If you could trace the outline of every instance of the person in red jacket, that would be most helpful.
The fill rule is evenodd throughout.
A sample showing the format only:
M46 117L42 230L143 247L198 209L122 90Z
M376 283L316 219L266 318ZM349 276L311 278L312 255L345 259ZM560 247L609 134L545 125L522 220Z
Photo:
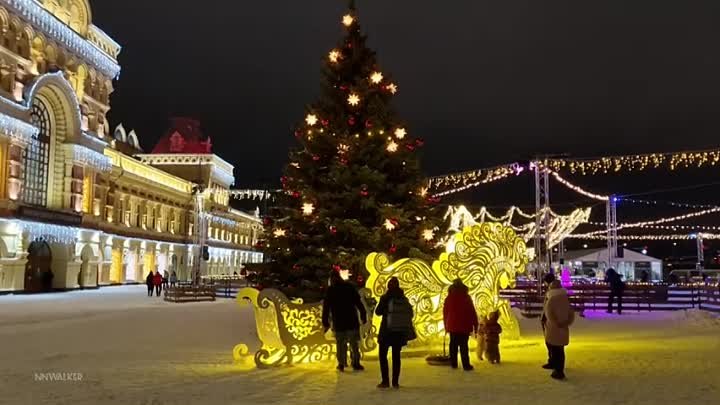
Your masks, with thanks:
M155 287L156 291L156 296L160 296L161 291L162 289L163 279L162 275L159 272L155 272L154 276L153 277L153 283Z
M458 368L458 363L457 356L459 350L463 369L470 372L474 367L470 364L469 356L468 341L471 334L477 331L478 327L478 319L473 301L468 292L468 287L458 279L453 282L449 289L447 298L445 300L443 310L443 318L445 330L450 336L450 342L449 353L452 368Z

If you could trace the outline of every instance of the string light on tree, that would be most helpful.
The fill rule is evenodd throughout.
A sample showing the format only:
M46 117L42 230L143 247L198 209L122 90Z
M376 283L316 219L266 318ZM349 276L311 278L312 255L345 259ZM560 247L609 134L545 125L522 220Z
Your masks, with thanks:
M371 82L375 84L377 84L381 83L384 77L382 73L375 71L377 72L373 72L370 78Z
M356 106L359 105L360 101L360 97L355 93L353 93L349 95L348 100L348 104L352 106Z

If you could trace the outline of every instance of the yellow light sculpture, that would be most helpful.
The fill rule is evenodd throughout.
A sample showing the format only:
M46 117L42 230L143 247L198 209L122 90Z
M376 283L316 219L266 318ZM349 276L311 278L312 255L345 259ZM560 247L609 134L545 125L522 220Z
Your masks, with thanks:
M430 266L422 260L405 258L391 264L386 254L372 253L366 258L366 267L370 274L367 285L376 299L386 292L387 281L392 277L397 277L408 298L415 308L415 324L419 343L431 343L441 338L444 332L443 323L443 302L447 295L447 291L453 280L459 278L469 287L469 292L475 304L479 316L485 316L494 311L500 311L504 337L508 339L519 339L519 324L510 309L509 301L501 298L499 294L501 289L514 287L517 274L524 273L529 260L525 241L510 228L497 223L486 223L465 228L461 233L456 234L447 246L447 250Z
M305 304L300 300L290 300L280 291L272 289L257 290L253 288L243 288L238 293L237 300L241 307L252 304L255 317L258 336L262 344L261 348L254 355L255 364L259 367L316 362L332 359L335 353L335 341L324 333L322 322L322 303ZM365 353L374 350L376 346L374 338L376 330L370 321L361 327L361 351ZM368 319L372 319L375 303L368 290L361 290L361 298L368 314ZM242 343L235 346L232 357L238 362L248 354L248 344Z

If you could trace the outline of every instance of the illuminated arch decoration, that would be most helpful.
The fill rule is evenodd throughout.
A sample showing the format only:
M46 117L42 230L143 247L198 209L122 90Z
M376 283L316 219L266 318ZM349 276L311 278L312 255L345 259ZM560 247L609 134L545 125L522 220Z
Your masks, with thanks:
M290 300L280 291L273 289L258 290L253 288L245 288L238 291L237 300L242 307L249 303L253 305L258 336L262 344L261 348L254 355L255 364L261 368L273 366L315 362L331 359L335 353L335 341L326 337L322 323L322 303L305 304L300 300ZM376 344L374 339L376 330L371 321L361 326L361 352L366 353L375 349ZM361 290L361 298L368 313L368 319L371 320L375 304L368 290ZM242 343L235 346L233 353L234 359L238 361L248 354L248 346Z
M367 283L374 297L379 297L386 292L387 281L392 277L397 277L408 298L415 309L415 325L419 344L429 344L441 339L444 333L442 307L448 288L454 279L459 278L466 284L480 316L485 316L494 311L500 311L501 317L500 322L504 329L503 336L508 339L518 339L520 335L519 325L511 310L509 302L499 296L500 289L514 288L516 276L525 272L529 259L525 241L510 228L499 223L485 223L465 228L451 238L444 253L430 267L422 260L405 258L391 264L386 254L372 253L366 258L366 267L370 274Z

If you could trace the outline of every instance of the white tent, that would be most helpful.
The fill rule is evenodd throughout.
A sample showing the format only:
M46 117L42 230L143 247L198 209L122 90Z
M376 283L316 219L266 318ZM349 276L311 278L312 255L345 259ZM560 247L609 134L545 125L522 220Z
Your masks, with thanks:
M639 280L642 276L643 270L648 273L650 280L661 280L663 275L662 268L662 260L627 249L622 249L622 257L613 258L613 266L619 274L623 275L625 280ZM608 248L600 248L565 252L564 259L564 267L576 270L580 273L586 273L591 270L599 277L603 276L608 267Z

